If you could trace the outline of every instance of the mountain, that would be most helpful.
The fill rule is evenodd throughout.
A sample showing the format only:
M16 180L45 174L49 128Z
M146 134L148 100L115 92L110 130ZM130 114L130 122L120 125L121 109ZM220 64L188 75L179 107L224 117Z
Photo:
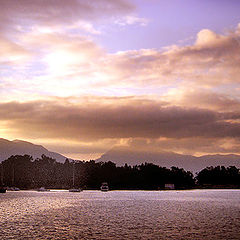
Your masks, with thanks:
M40 158L42 154L55 159L59 162L64 162L66 158L62 155L58 153L48 151L47 149L40 145L36 145L29 142L24 141L20 140L15 140L11 141L1 138L0 139L0 162L6 159L12 155L22 155L26 154L30 155L34 158L32 159Z
M208 166L235 166L240 168L240 155L231 154L227 155L205 155L200 157L196 157L191 155L186 155L163 151L159 152L151 152L142 150L140 151L135 150L129 147L114 147L114 148L105 153L100 158L95 161L99 162L100 161L105 162L110 161L114 162L118 166L122 166L126 163L131 166L136 165L147 162L156 164L160 166L169 168L174 166L188 170L194 173L198 172L204 168ZM42 154L55 159L59 162L65 162L66 157L58 153L48 151L47 149L40 145L36 145L26 141L18 140L11 141L4 139L0 138L0 162L6 159L12 155L22 155L26 154L31 155L33 159L40 158Z
M235 166L240 168L240 155L236 155L232 154L228 155L219 155L221 154L213 155L205 155L200 157L196 157L191 155L187 155L179 154L172 152L165 152L165 151L154 153L149 152L145 151L138 151L134 150L129 147L115 147L104 154L98 159L96 161L100 161L105 162L110 161L114 162L118 166L122 166L126 163L131 166L136 165L147 162L153 163L160 166L169 168L174 166L188 170L194 173L198 172L208 166L219 166L217 165L226 166Z

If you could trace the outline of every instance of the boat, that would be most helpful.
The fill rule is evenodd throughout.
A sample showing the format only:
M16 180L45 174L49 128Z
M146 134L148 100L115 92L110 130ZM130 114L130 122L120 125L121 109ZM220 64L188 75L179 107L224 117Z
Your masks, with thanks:
M45 187L39 187L41 188L37 189L37 191L42 192L49 192L50 190L49 189L45 189Z
M16 187L7 187L7 191L20 191L20 189Z
M17 187L14 187L15 174L14 169L14 168L13 166L12 173L12 185L13 187L2 187L4 186L4 182L3 179L4 173L3 164L1 164L1 180L0 189L0 193L5 193L7 191L19 191L21 190Z
M69 192L80 192L83 190L79 188L74 188L75 184L75 163L73 163L73 169L72 184L73 188L69 189Z
M13 187L7 187L7 191L20 191L20 189L19 188L14 186L15 184L15 169L13 165L12 172L12 182L11 186ZM3 171L3 165L2 167L2 173ZM2 181L3 183L3 178ZM3 174L2 175L3 177Z
M81 192L82 190L78 188L73 188L68 190L70 191L68 192Z
M103 182L100 188L100 190L105 192L108 191L109 191L109 187L107 182Z

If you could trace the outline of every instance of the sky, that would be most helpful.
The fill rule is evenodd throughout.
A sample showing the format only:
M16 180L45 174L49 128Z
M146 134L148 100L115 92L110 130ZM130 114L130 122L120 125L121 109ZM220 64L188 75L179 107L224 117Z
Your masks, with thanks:
M0 11L0 136L9 140L20 139L43 145L50 150L58 152L68 157L83 160L95 159L115 146L126 146L138 150L144 150L152 152L167 151L195 155L240 153L240 1L236 0L93 0L41 0L37 1L25 0L2 0Z

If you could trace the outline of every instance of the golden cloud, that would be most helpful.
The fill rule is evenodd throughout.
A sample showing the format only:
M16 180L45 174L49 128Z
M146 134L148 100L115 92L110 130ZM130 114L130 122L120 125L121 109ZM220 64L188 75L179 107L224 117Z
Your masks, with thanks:
M91 94L97 91L101 93L105 91L110 92L119 87L135 89L144 89L146 86L155 88L158 87L175 85L175 88L200 88L207 89L219 87L226 85L231 88L231 84L239 84L240 74L240 64L238 51L240 51L240 37L239 28L234 32L223 35L219 35L209 30L204 30L200 31L195 44L183 47L177 46L165 48L161 50L153 49L132 50L110 54L100 47L90 37L77 36L73 34L65 35L61 33L45 33L33 31L19 38L21 45L21 49L13 46L4 48L4 54L10 56L25 56L26 52L31 52L34 59L31 63L38 66L40 74L29 76L29 68L24 74L28 75L26 79L25 84L33 87L33 91L46 91L52 95L63 96L82 95L82 90ZM16 79L15 81L17 85L22 72L15 69Z

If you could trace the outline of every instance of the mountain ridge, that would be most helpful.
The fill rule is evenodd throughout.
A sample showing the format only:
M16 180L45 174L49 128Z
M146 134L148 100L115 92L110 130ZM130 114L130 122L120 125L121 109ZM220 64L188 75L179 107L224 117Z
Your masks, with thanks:
M105 153L99 158L94 161L99 162L105 162L110 161L114 162L118 166L122 166L126 163L131 166L135 165L139 165L146 162L152 163L160 166L169 168L174 166L188 170L194 173L200 171L206 167L211 166L217 166L219 165L228 167L229 166L235 166L240 168L240 155L234 154L222 154L204 155L197 157L196 156L180 154L172 152L163 151L155 152L151 152L144 150L139 150L137 151L133 148L120 146L116 146L111 149ZM55 159L59 162L65 162L66 157L58 153L49 151L41 145L37 145L30 142L25 141L17 139L12 141L2 138L0 138L0 162L6 159L12 155L22 155L26 154L30 155L35 159L40 158L42 154Z
M204 155L197 157L198 156L180 154L172 152L168 152L164 151L158 152L152 153L154 152L140 151L136 151L127 147L114 147L95 161L99 162L101 161L103 162L112 161L118 166L122 166L126 163L129 165L138 165L146 162L150 162L160 166L169 168L173 166L179 167L193 172L194 173L199 171L209 166L217 166L219 165L228 167L229 166L233 166L240 167L240 155L234 154L228 154L224 155L222 154Z
M49 151L44 147L41 145L37 145L30 142L25 141L17 139L16 139L12 141L2 138L0 138L0 162L7 159L8 158L13 155L25 155L23 154L31 155L34 159L39 158L40 158L42 154L55 159L59 162L64 162L66 158L66 157L58 153Z

